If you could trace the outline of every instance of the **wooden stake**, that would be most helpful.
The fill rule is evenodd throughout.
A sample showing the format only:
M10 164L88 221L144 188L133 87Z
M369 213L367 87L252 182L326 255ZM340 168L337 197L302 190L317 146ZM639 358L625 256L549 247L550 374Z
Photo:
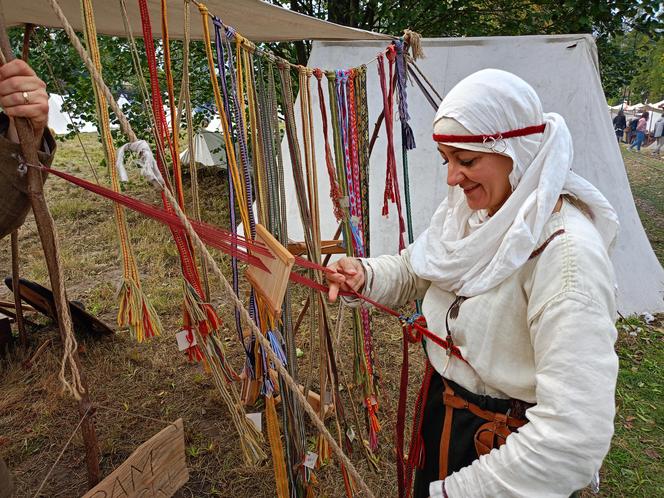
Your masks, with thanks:
M59 258L58 243L53 220L50 213L43 193L41 171L33 167L28 167L28 190L32 208L45 257L56 304L56 308L61 337L64 345L67 337L66 324L71 324L71 317L64 290L64 280ZM100 471L99 462L100 456L98 443L92 416L94 412L88 393L87 383L81 368L77 350L72 352L72 359L80 374L81 385L84 391L78 405L79 414L84 420L81 427L86 453L86 459L89 487L96 485L100 479ZM23 157L28 165L39 165L38 148L33 131L29 122L23 118L14 119ZM4 14L0 6L0 46L6 62L13 60L14 56L7 33Z

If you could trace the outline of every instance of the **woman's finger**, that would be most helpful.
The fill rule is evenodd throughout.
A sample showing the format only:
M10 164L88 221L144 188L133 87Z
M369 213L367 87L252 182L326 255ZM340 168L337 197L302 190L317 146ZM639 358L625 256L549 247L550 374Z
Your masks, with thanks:
M24 92L27 94L23 96L23 92L15 92L4 96L0 96L0 105L5 109L10 107L22 105L39 104L48 103L48 94L44 91L37 90L33 92Z
M36 76L34 70L24 61L20 59L15 59L7 63L0 67L0 80L4 80L16 76Z
M45 84L38 78L34 76L16 76L0 81L0 96L5 96L13 93L34 92L45 88Z
M43 104L30 104L28 105L18 105L4 108L5 113L9 116L14 117L23 117L41 123L45 123L48 119L48 105L44 106Z
M337 299L339 291L339 284L334 283L330 283L328 294L328 298L330 302L334 303Z

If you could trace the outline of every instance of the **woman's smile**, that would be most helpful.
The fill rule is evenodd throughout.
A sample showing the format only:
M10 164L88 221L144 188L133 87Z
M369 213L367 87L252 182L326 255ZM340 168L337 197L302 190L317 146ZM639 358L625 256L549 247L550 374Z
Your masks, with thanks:
M510 195L512 190L509 180L509 175L512 169L512 158L501 154L462 149L440 143L438 148L448 167L447 183L451 186L458 186L463 190L469 207L474 210L488 209L490 215L494 214L502 205Z

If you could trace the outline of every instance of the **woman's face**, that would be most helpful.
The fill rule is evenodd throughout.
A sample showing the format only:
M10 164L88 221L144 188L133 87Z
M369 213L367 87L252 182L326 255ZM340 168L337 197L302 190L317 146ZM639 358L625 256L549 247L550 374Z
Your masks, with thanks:
M509 175L512 170L512 159L504 155L493 153L485 153L462 149L443 144L438 144L438 149L448 167L447 183L451 186L458 186L462 188L466 196L467 203L472 210L488 209L489 215L493 215L499 209L509 196L512 190L509 180Z

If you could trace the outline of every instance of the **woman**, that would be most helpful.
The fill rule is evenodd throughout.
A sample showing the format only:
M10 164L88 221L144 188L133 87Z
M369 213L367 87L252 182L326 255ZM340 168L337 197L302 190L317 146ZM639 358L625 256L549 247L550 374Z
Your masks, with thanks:
M618 113L613 119L614 132L615 133L619 144L621 142L626 125L626 118L622 109Z
M630 145L629 150L633 150L635 146L639 152L641 147L645 140L647 128L647 125L649 114L646 110L641 116L636 126L636 138L634 142Z
M26 118L31 126L36 141L40 146L39 157L43 164L50 165L55 149L55 142L46 128L48 117L48 95L45 84L35 73L29 65L20 59L16 59L0 67L0 106L4 112L0 117L0 239L21 226L29 209L29 199L27 193L27 175L20 172L17 159L21 153L13 118L18 117Z
M572 172L572 140L564 119L556 113L544 113L536 92L524 81L510 73L489 68L463 79L442 101L434 121L434 138L447 169L448 194L435 213L427 230L400 255L357 260L347 257L329 267L330 300L335 300L339 290L356 290L381 303L396 306L419 298L429 329L459 349L463 361L428 340L425 347L432 371L423 417L424 458L418 462L415 497L566 497L590 483L608 450L613 430L614 394L618 363L614 350L615 280L608 252L619 228L616 213L597 189ZM512 432L503 445L478 459L476 432L489 421L489 429L504 431L507 425ZM497 447L500 437L489 437L489 444Z

